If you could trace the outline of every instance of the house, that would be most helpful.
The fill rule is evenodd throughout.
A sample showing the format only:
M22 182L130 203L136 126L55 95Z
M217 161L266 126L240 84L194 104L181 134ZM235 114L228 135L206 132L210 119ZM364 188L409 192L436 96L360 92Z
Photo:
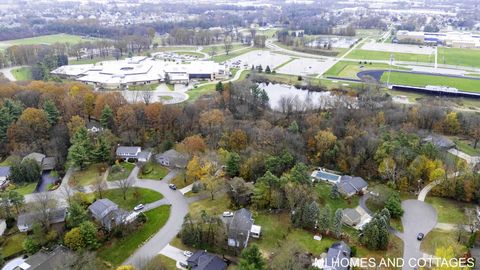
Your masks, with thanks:
M4 187L8 182L8 181L10 174L10 167L0 167L0 188Z
M325 259L323 269L326 270L348 270L350 262L351 254L351 248L343 241L335 243L328 249L326 258Z
M348 226L352 227L358 230L362 230L364 226L372 220L372 216L365 211L362 207L358 206L355 208L347 208L342 210L342 223L343 223Z
M67 248L63 246L59 246L51 251L41 250L27 258L27 259L13 270L40 270L63 269L71 269L67 266L68 258L72 252Z
M152 154L150 153L152 152L146 151L141 151L137 156L138 163L139 162L148 162L150 159Z
M187 260L187 264L191 270L223 270L227 269L227 265L225 261L219 257L213 254L209 253L205 251L197 251L191 255Z
M438 135L429 135L422 139L422 143L431 143L437 148L441 150L447 150L452 148L455 147L455 143L450 139L444 136Z
M312 181L313 182L318 181L322 181L334 184L337 184L340 180L341 176L328 171L323 168L318 168L318 170L314 170L311 175Z
M111 230L116 224L120 224L124 223L126 218L128 217L128 213L124 210L118 207L118 205L108 199L98 199L87 208L95 220L108 230Z
M46 155L39 153L34 152L25 156L22 160L22 162L25 160L30 159L34 160L38 163L41 168L42 172L43 171L53 170L56 166L57 162L55 157L47 157Z
M20 214L17 219L17 226L20 232L25 232L29 231L33 228L34 224L38 223L42 218L42 212L32 212L28 213ZM49 220L49 224L57 224L65 222L66 218L67 212L66 208L61 208L57 209L52 209L48 210Z
M224 219L227 229L228 246L232 247L236 247L243 248L247 246L250 236L254 238L259 238L261 234L261 227L254 224L251 212L244 208L234 212L233 217L225 217Z
M354 177L346 175L342 176L341 176L340 180L336 185L338 189L339 192L344 196L348 198L356 194L364 193L366 190L368 186L368 184L363 178L359 177Z
M124 159L124 160L133 159L138 159L138 155L139 155L141 151L141 147L135 146L119 146L116 151L116 154L117 158Z
M90 119L86 124L86 128L88 132L93 133L97 133L103 131L103 127L102 127L100 122L99 121L94 119Z
M159 163L164 166L175 168L186 168L187 165L189 160L190 159L188 155L186 154L181 153L173 149L171 149L161 154L159 154L155 156L155 160Z

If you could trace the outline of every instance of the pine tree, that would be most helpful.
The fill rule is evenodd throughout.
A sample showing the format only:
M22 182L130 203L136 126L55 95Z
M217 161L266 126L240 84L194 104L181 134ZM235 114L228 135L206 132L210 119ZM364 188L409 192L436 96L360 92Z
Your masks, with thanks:
M401 200L399 194L396 192L390 196L387 200L385 204L385 206L388 210L392 218L399 218L403 215L404 211L402 208L401 204Z
M47 99L44 104L43 106L43 110L45 111L48 121L51 125L55 125L57 122L60 116L60 114L57 108L54 103L54 102L49 99Z
M238 176L240 169L240 157L237 153L233 152L229 154L228 155L226 163L226 172L229 177L233 177Z
M323 232L326 232L330 230L331 223L331 211L329 206L328 205L324 207L324 208L320 210L318 222L318 229Z
M111 149L110 144L109 144L104 136L100 136L98 139L98 141L95 149L93 154L97 162L106 162L110 160Z
M240 270L261 270L266 269L266 264L259 249L257 245L253 244L244 249L241 255L241 258L238 265L237 269Z
M265 73L269 74L270 72L271 74L271 70L269 66L267 65L265 69Z
M315 228L319 215L319 209L318 204L314 201L310 202L312 203L306 204L305 203L305 208L303 212L302 222L304 228L313 229Z
M105 129L110 129L110 131L113 127L113 112L109 105L105 105L101 113L100 120L101 126Z
M219 81L216 85L216 91L220 93L222 93L224 89L224 87L221 81Z
M82 170L87 162L91 161L92 157L92 147L90 139L87 131L84 126L77 131L72 139L72 144L69 149L68 158L73 165L79 166Z
M340 196L337 185L333 185L331 189L330 197L333 199L338 199Z

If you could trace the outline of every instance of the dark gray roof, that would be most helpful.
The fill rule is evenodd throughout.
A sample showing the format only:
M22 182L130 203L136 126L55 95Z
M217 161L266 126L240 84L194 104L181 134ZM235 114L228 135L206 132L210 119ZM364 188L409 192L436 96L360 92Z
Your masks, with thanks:
M340 193L348 195L354 194L358 192L367 187L368 187L368 184L363 178L359 177L354 177L346 175L345 175L340 178L340 182L336 184Z
M143 151L139 153L137 157L139 158L137 159L146 159L146 160L150 159L151 155L151 152L147 151Z
M57 163L56 158L54 157L45 157L43 160L41 166L43 171L44 170L53 170L55 167Z
M187 263L191 268L193 270L224 270L227 268L227 264L219 257L213 254L209 253L205 251L197 251L187 259Z
M361 220L361 216L359 212L354 209L350 208L347 208L342 210L342 221L347 224L351 226L356 226Z
M186 167L190 158L189 158L188 154L181 153L175 150L175 149L171 149L166 151L163 153L155 155L155 159L158 163L162 160L167 160L170 164L170 166L182 167Z
M59 246L50 252L42 250L36 253L25 260L26 265L27 264L31 266L27 270L40 270L65 269L72 269L68 266L64 264L66 263L65 258L72 252L65 247Z
M10 167L0 167L0 177L8 177L10 174Z
M86 123L86 128L89 129L95 128L100 129L102 129L102 127L99 121L95 120L96 119L92 119Z
M228 238L230 239L234 239L239 235L245 235L249 234L250 231L253 224L252 214L247 209L243 208L241 209L236 211L233 216L227 220L228 234Z
M444 136L433 134L434 135L430 135L422 139L422 142L426 143L428 142L432 143L435 147L442 149L449 149L455 147L455 143L450 139Z
M97 200L88 207L89 211L93 214L95 218L100 219L101 219L107 215L107 214L116 209L118 209L118 205L108 199L101 199Z
M32 225L40 220L42 216L42 213L38 212L30 212L32 213L28 213L20 214L17 219L17 224L22 225L26 225L30 227ZM63 222L65 221L67 210L66 212L66 208L62 208L58 209L52 209L48 212L50 217L49 222L52 224Z
M43 160L46 156L43 154L35 152L34 152L32 153L31 153L25 156L22 160L22 161L28 159L32 159L36 161L37 161L38 164L41 165Z
M349 246L343 241L342 241L335 243L329 248L327 253L327 257L325 261L325 266L329 266L329 269L342 270L346 270L349 268L347 267L343 267L343 265L349 265L343 260L349 260L350 258L351 250ZM340 262L342 263L337 263Z

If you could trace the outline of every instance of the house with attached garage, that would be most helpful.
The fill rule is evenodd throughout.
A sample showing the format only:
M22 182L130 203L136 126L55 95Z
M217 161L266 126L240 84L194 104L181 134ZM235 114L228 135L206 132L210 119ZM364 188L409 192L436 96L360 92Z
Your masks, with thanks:
M40 212L34 212L28 213L20 214L17 219L17 226L20 232L26 232L31 230L35 224L40 222L44 218L44 214ZM48 217L48 221L51 225L64 223L66 219L67 212L67 208L61 208L57 209L50 209L47 211Z
M94 219L99 223L106 229L110 231L113 228L117 225L121 224L126 222L127 217L130 216L128 212L118 207L118 205L108 199L98 199L88 207L88 209Z
M341 177L339 181L336 185L340 194L341 194L347 198L357 194L361 194L365 193L368 186L368 184L363 178L359 177L353 177L351 176L345 175Z
M260 238L261 232L261 226L254 225L254 220L252 216L251 212L244 208L234 211L233 216L227 217L223 217L224 223L226 224L227 232L227 236L228 246L233 247L241 248L245 248L248 244L250 237L256 238Z
M351 256L351 248L343 241L335 243L328 249L326 258L325 258L323 270L349 270L349 263Z
M168 150L163 153L155 155L155 158L156 162L160 163L161 165L173 168L178 168L182 169L186 167L190 159L189 155L184 153L179 152L174 149L169 149L171 150Z
M39 153L34 152L25 156L22 160L22 162L25 160L30 159L34 160L38 163L41 168L42 171L49 171L54 170L57 164L57 161L55 157L47 157L46 155Z
M12 269L15 270L41 270L64 269L72 269L67 267L69 260L73 254L73 252L67 248L63 246L58 246L50 251L48 251L43 249L32 255L26 258L24 262Z
M147 162L149 161L151 156L151 152L147 151L142 151L141 147L137 146L119 146L116 151L116 156L118 159L122 159L126 161L130 159L137 160L135 161L142 162Z
M189 269L196 270L223 270L227 269L227 263L221 258L213 254L209 253L205 251L197 251L191 255L187 260L187 264L189 268Z

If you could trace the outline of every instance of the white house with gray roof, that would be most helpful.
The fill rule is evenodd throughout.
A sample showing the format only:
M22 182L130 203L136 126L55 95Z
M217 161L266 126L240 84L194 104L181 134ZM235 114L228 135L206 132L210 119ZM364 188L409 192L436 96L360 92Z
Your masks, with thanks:
M94 219L98 222L105 228L110 231L116 225L124 223L128 215L128 212L118 207L118 205L108 199L98 199L88 207L88 209Z

